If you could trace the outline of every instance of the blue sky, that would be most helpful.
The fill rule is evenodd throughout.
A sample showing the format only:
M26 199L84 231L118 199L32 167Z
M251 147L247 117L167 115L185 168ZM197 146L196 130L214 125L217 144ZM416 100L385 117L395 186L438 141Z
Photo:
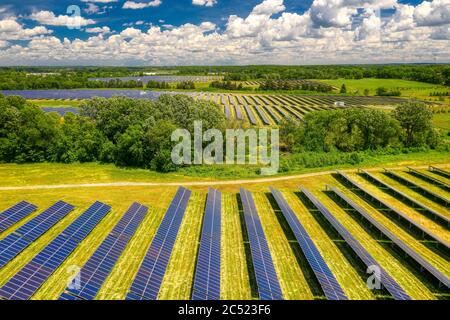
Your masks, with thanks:
M14 64L18 56L27 64L83 63L128 64L204 64L281 63L293 64L304 63L349 63L356 58L358 62L420 62L448 60L450 54L449 35L450 17L450 0L328 0L136 0L130 5L154 3L144 8L129 9L125 0L28 0L19 6L17 0L0 0L0 64ZM80 8L83 21L80 29L69 28L64 21L72 19L66 8L74 4ZM159 55L133 52L137 46L145 50L158 50ZM186 47L193 50L180 54L174 53L174 49L180 50ZM212 6L199 5L210 1ZM186 24L192 24L195 28L188 28ZM98 52L94 51L98 42ZM380 61L380 53L385 57Z

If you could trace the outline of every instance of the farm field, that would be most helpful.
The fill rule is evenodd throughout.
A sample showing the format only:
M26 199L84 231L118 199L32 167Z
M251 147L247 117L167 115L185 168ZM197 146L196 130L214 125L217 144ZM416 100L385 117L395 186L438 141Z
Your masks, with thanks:
M439 97L430 97L430 93L437 92L450 92L450 88L447 86L438 85L420 82L396 79L360 79L356 80L342 79L336 79L334 80L316 80L339 88L343 85L341 84L346 84L348 93L353 94L363 94L364 90L368 89L371 96L375 95L377 88L383 87L389 90L396 89L401 90L401 98L418 99L428 101L439 102ZM450 103L449 97L447 96L444 102Z
M384 210L352 188L335 174L325 172L317 175L262 182L252 181L229 183L209 182L205 185L186 185L192 192L159 290L158 299L190 299L191 295L208 188L210 186L222 192L222 223L220 293L221 299L258 299L258 292L244 219L244 208L238 189L242 186L252 193L284 298L299 300L325 299L325 295L289 226L269 190L269 185L280 191L313 242L347 297L354 300L393 299L387 290L370 290L367 286L367 268L299 188L304 187L314 195L398 284L410 298L423 300L450 299L450 292L438 284L435 278L419 267L388 239L380 234L356 213L343 206L336 196L326 191L327 186L337 187L343 194L365 210L372 218L391 232L448 279L450 275L450 265L448 248L441 247ZM153 186L126 185L118 186L75 186L67 189L47 188L0 190L0 212L23 200L37 205L38 210L0 233L0 241L60 199L75 206L74 210L46 232L0 270L0 286L4 285L12 276L97 200L109 205L112 209L34 294L31 299L57 299L67 285L70 267L77 266L82 267L134 201L148 207L149 211L98 292L96 299L124 300L145 255L178 188L176 183L172 186L157 185ZM450 233L448 226L430 218L401 200L395 198L354 170L350 170L346 173L367 191L404 213L410 219L445 241L450 242ZM382 168L372 168L370 173L400 191L411 196L450 219L450 208L416 191L385 174ZM450 199L450 192L413 175L402 165L392 170L397 173L438 194L443 198ZM52 185L56 182L51 174L37 179L22 178L20 186ZM113 182L126 181L126 175L117 173L108 177L104 176L100 180ZM450 180L430 171L425 167L420 167L419 171L449 184ZM80 173L80 182L95 182L88 175ZM449 172L449 163L435 166ZM57 173L60 177L65 175L62 166ZM137 172L134 178L144 177L144 172ZM11 181L5 180L2 186L15 184ZM0 170L0 177L7 175L7 170ZM28 176L33 170L26 170ZM94 171L101 177L101 171Z

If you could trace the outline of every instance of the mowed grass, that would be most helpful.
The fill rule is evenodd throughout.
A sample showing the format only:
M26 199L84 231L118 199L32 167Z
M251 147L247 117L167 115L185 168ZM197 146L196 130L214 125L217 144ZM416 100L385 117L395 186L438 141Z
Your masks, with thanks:
M433 118L433 122L436 127L442 129L446 130L450 130L450 112L446 113L440 113L434 114Z
M363 95L365 89L369 89L369 95L374 96L376 93L377 88L383 87L389 90L401 90L401 97L412 99L412 98L431 101L439 101L439 97L431 97L429 93L438 92L450 92L450 87L439 85L420 82L396 79L378 79L367 78L363 79L344 79L322 80L316 80L339 88L344 84L346 85L348 94L356 94ZM447 96L445 102L450 102Z
M316 210L312 210L298 192L298 186L307 187L328 207L335 216L414 299L434 299L442 296L442 292L425 279L417 269L407 264L404 256L392 250L389 243L381 240L377 234L367 228L349 212L343 209L324 192L325 185L330 184L338 186L373 216L442 272L449 276L450 264L442 255L431 248L415 235L399 225L395 219L388 217L347 189L330 175L315 176L285 181L250 184L246 187L253 193L285 299L324 299L323 294L298 245L281 213L268 192L269 185L279 188L310 235L346 294L350 299L378 299L386 297L368 289L366 271L356 257L330 227L325 224ZM150 210L99 292L97 299L124 299L177 188L173 187L143 187L124 186L118 187L21 190L0 191L0 211L24 199L39 206L38 214L60 198L76 206L76 210L20 254L17 258L0 270L0 284L1 286L97 199L112 206L112 210L35 294L32 299L57 299L64 289L73 273L69 272L72 266L82 267L134 201L147 205ZM222 219L222 240L221 295L223 299L257 299L256 282L252 273L249 246L245 239L242 208L238 196L238 184L216 187L223 192ZM159 299L189 299L191 295L207 192L207 187L192 187L193 192L175 244L159 295ZM426 221L427 227L443 238L448 239L449 231L389 196L356 174L351 174L354 178L418 221ZM1 234L1 239L30 218L28 218Z
M253 165L209 165L185 167L176 172L164 174L144 169L118 167L112 164L84 163L63 164L59 163L35 163L33 164L0 164L0 187L11 187L30 186L80 184L115 183L125 183L129 182L144 183L163 183L206 182L245 179L261 178L259 171L260 167ZM394 155L364 154L364 160L358 167L363 168L409 166L429 166L431 158L435 165L449 164L450 158L450 153L432 150L414 153L405 153ZM350 169L355 167L350 164L311 168L306 168L302 165L297 167L293 163L288 173L279 173L278 176L295 175L341 169ZM289 155L282 154L281 157L289 159Z

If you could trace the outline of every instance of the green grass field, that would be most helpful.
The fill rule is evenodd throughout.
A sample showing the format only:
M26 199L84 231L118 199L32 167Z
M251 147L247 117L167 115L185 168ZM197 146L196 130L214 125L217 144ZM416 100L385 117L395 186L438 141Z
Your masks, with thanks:
M437 113L439 114L435 114L433 120L435 126L442 129L449 130L450 130L450 113Z
M365 89L369 89L370 95L372 96L376 94L376 89L380 87L384 87L391 90L396 88L402 92L401 98L413 98L428 101L439 102L439 97L430 97L430 93L435 92L450 92L450 87L413 81L394 79L373 79L365 79L351 80L347 79L325 80L316 80L318 81L341 88L342 84L346 84L348 94L363 95ZM445 102L449 103L450 99L446 97Z
M221 295L223 299L257 299L256 284L250 269L249 247L244 230L242 205L238 196L239 187L244 187L253 192L256 205L285 298L305 300L325 298L295 239L279 209L268 192L268 186L274 186L280 190L311 237L348 297L352 299L388 299L385 292L370 291L367 287L365 269L354 254L324 221L320 214L304 201L299 192L299 185L312 191L320 200L382 266L404 289L413 299L446 299L450 296L408 263L404 256L394 249L375 232L348 211L343 209L324 191L327 184L336 186L377 220L445 274L450 277L450 263L444 256L422 241L419 235L410 231L394 219L361 198L343 185L330 174L325 173L317 176L270 182L252 182L245 184L212 185L223 192L222 213L222 240ZM40 189L0 190L0 211L22 200L26 200L37 205L40 209L32 217L59 199L75 205L76 209L0 271L1 286L97 199L112 206L112 210L105 218L34 295L32 299L56 299L66 286L71 266L81 266L86 262L134 200L150 207L149 212L102 287L97 299L123 299L129 288L151 241L176 190L175 186L154 186L76 187L65 189ZM207 190L207 186L194 186L192 195L180 229L159 296L160 299L190 299ZM0 180L3 185L28 186L67 183L62 177L71 177L70 183L83 182L157 181L153 175L144 170L132 170L114 169L110 166L88 165L64 166L47 164L18 166L0 165ZM384 192L357 174L349 174L372 193L385 200L443 239L450 240L449 230ZM410 175L400 168L397 172L448 198L450 193ZM374 169L376 176L411 196L415 196L415 192L385 176L379 169ZM415 197L450 218L450 210L422 196ZM29 217L0 234L2 238L30 219ZM449 171L450 163L448 158L447 164L437 165ZM13 183L17 173L19 182ZM400 167L407 164L395 163ZM168 180L175 181L175 175Z

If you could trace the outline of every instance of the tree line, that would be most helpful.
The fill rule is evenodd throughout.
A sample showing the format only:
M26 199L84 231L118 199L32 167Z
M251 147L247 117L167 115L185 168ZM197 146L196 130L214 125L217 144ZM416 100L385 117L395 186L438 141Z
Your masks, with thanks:
M123 97L103 98L94 98L83 103L80 107L80 115L69 113L62 119L57 113L45 113L38 107L19 97L14 96L0 97L0 161L10 163L51 162L69 163L78 162L94 162L113 163L119 166L139 167L164 172L172 171L176 169L171 160L172 143L170 139L172 132L178 128L185 128L193 132L193 120L202 120L204 128L223 128L225 117L218 105L205 101L195 101L191 98L183 95L162 95L158 100L132 99Z
M281 144L284 150L295 153L308 152L342 152L346 153L364 151L375 151L390 148L416 148L420 147L435 148L442 142L442 134L435 129L432 122L433 114L424 103L416 102L408 102L400 105L391 113L367 108L353 108L323 111L310 113L305 116L303 123L287 118L280 125Z
M228 124L222 109L217 104L201 100L197 101L185 95L162 95L158 100L134 99L122 97L104 98L94 98L83 102L78 115L68 113L62 118L56 113L45 113L37 106L20 97L0 95L0 162L10 163L57 162L61 163L88 162L112 163L121 166L145 168L162 172L174 171L179 168L172 163L171 152L174 144L170 139L173 131L180 128L189 130L193 136L193 125L196 120L202 121L204 130L215 128L224 131L227 126L235 127L236 123ZM358 163L358 152L367 151L383 154L387 150L414 150L414 148L445 148L449 151L448 141L442 138L442 134L433 127L431 111L423 103L411 102L400 105L391 113L372 109L358 108L318 111L307 114L302 123L289 118L283 120L279 127L281 151L290 156L281 159L289 159L309 166L316 164Z

